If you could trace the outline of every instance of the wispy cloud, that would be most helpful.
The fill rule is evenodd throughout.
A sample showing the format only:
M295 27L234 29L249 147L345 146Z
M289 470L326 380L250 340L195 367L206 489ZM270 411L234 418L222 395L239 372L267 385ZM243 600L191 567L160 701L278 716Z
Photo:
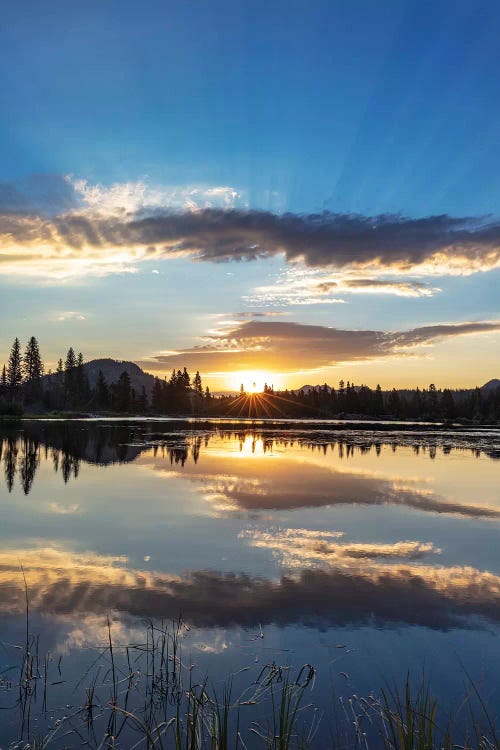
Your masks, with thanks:
M200 261L251 260L281 255L289 262L301 262L310 268L354 269L366 279L366 273L468 274L500 266L500 220L481 217L428 216L416 219L397 215L365 216L326 212L306 215L282 214L246 209L241 194L231 186L191 186L176 188L149 185L147 181L104 186L70 178L37 179L24 186L11 184L0 186L0 272L21 275L64 277L132 271L140 262L184 256Z
M87 316L81 312L77 311L62 311L54 314L53 319L58 322L75 321L81 321L86 320Z
M394 356L405 356L417 354L421 346L428 346L440 340L465 335L477 335L500 331L500 321L470 322L432 325L401 331L352 330L274 320L253 320L242 322L228 322L226 327L217 329L212 334L205 337L202 344L194 348L180 350L175 353L159 354L147 360L147 367L155 366L161 370L169 369L180 364L205 372L268 369L272 372L294 372L298 364L311 370L342 363L377 359Z
M47 506L47 510L51 513L58 515L72 515L79 512L80 508L79 504L63 504L56 502L50 502Z
M302 305L343 303L345 295L360 294L394 295L400 297L429 297L441 291L439 287L413 279L374 275L367 277L361 277L353 271L342 272L309 268L302 263L296 263L282 271L273 283L259 286L245 298L247 302L259 305Z
M192 185L174 186L151 185L146 181L115 183L109 186L98 184L91 184L87 180L68 177L66 181L74 188L75 202L80 209L86 211L90 215L127 216L144 214L149 215L158 210L181 211L192 211L217 207L231 209L242 202L242 195L231 186Z
M415 561L431 554L437 555L442 551L431 543L405 540L389 544L375 543L347 543L336 541L344 535L340 532L318 532L301 529L275 529L264 531L251 529L242 531L239 537L247 540L251 546L270 550L278 557L281 564L289 568L304 567L309 565L324 564L348 567L355 561L390 561L406 559Z

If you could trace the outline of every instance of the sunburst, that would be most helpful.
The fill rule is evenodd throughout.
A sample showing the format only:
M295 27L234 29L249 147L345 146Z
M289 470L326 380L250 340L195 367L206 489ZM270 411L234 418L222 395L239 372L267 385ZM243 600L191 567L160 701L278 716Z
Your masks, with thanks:
M230 384L232 389L249 394L256 394L264 392L266 384L268 386L273 385L273 374L267 372L262 370L251 370L247 371L241 371L231 374Z

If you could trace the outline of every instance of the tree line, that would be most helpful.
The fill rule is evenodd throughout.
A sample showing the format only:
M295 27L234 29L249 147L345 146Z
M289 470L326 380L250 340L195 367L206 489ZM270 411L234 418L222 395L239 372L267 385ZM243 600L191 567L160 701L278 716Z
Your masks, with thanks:
M467 390L438 389L434 383L425 388L383 390L379 383L374 390L366 385L359 385L341 380L337 389L326 384L303 391L275 390L265 384L262 396L254 401L258 416L265 416L266 409L273 407L284 412L291 417L335 417L364 416L374 418L394 418L408 420L448 420L460 419L478 422L500 422L500 388L484 391L479 388Z
M22 412L24 405L34 406L41 405L47 409L73 409L82 406L88 401L90 390L84 367L84 360L81 352L77 354L71 346L64 359L59 358L55 373L50 370L46 373L37 338L31 335L23 353L19 339L16 337L11 348L7 365L3 365L0 381L0 412L14 414Z
M242 386L239 394L213 396L208 387L204 388L199 371L192 377L186 368L172 371L170 378L155 378L149 390L143 384L137 391L132 384L126 368L114 383L108 383L101 369L92 387L87 376L83 355L70 346L65 357L59 359L55 372L45 370L37 339L31 335L23 352L18 337L13 342L7 364L3 366L0 381L0 414L21 414L25 408L35 411L93 411L136 414L144 414L271 417L343 417L356 416L424 420L469 420L475 422L500 422L500 388L464 390L439 389L432 383L426 388L385 390L379 385L374 389L341 380L337 388L324 385L297 391L277 390L266 384L262 394L247 394Z
M98 409L122 412L129 412L143 414L189 414L193 412L204 412L204 403L211 400L209 388L203 390L201 374L197 371L193 378L185 367L183 370L173 371L169 380L155 377L149 396L145 386L141 386L139 393L132 387L129 374L125 369L121 374L116 383L108 385L103 373L99 371L92 402Z
M212 401L208 386L204 389L199 371L192 378L187 369L173 371L169 380L156 378L149 394L143 384L138 391L132 386L130 376L125 368L116 381L108 384L103 372L99 371L94 386L90 385L82 352L76 354L74 348L70 347L65 357L59 359L55 372L45 369L37 339L31 336L23 353L20 341L17 336L12 345L7 364L3 366L0 381L0 414L21 415L26 408L36 411L62 411L95 410L123 413L146 414L150 413L179 414L205 411L204 405Z

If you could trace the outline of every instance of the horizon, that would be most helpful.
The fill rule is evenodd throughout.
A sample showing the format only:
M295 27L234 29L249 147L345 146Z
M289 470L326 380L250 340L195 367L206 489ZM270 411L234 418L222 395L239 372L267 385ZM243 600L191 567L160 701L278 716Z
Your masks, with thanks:
M284 389L345 379L405 389L436 382L464 389L500 376L500 217L498 211L500 154L495 125L500 116L494 71L500 63L496 37L500 8L490 7L477 13L470 4L399 2L300 5L217 2L208 7L150 4L148 14L131 3L55 5L51 12L30 1L25 14L7 3L0 55L8 120L0 131L0 363L6 362L15 335L24 343L35 332L48 368L72 345L90 360L102 355L132 361L161 378L180 366L199 371L212 391L239 390L239 383L268 382Z
M492 383L500 381L500 378L493 377L481 383L466 386L454 387L445 382L420 383L412 386L394 386L368 380L357 382L340 371L338 381L316 381L312 378L309 382L302 381L300 385L292 386L280 385L279 377L276 383L267 379L267 373L256 371L238 373L240 380L237 386L230 388L215 390L210 389L212 396L229 395L236 395L241 391L242 385L245 392L261 394L267 386L276 391L288 390L297 392L304 388L312 387L316 388L326 385L330 388L337 390L340 383L349 384L356 387L367 387L374 391L380 385L383 391L387 392L395 388L402 391L407 390L426 389L431 385L436 386L437 390L449 389L453 391L480 389ZM98 356L90 360L84 359L84 365L90 365L96 362L110 362L114 364L133 365L139 368L143 374L155 378L167 380L173 373L184 369L184 364L180 361L177 366L168 372L162 373L151 372L138 362L124 358L115 358L107 356ZM55 374L57 369L57 363L45 363L42 358L43 375L47 377ZM192 378L197 372L201 377L205 387L206 384L205 373L187 369ZM9 365L0 363L0 373L3 366L7 370ZM65 357L60 358L63 362Z
M240 371L221 376L229 378L233 385L228 387L212 388L210 376L200 372L204 384L208 385L213 395L224 395L237 394L243 385L245 391L262 393L265 385L270 386L275 390L289 390L297 391L304 387L311 386L315 387L327 384L330 388L337 388L340 381L358 386L366 386L374 390L379 384L385 392L394 389L401 390L410 390L427 388L432 382L438 389L465 390L472 390L476 388L481 388L490 382L500 380L495 376L490 377L480 383L465 385L453 385L448 382L439 382L431 378L430 383L420 382L410 385L402 385L384 384L369 378L361 381L356 381L342 370L342 363L334 368L327 368L331 370L338 370L336 381L330 380L314 380L313 376L307 383L304 379L299 383L301 374L294 374L298 384L287 385L283 376L278 374L276 380L272 380L272 373L261 371ZM148 370L147 363L125 358L118 358L105 355L98 355L90 359L83 358L86 365L95 361L108 360L116 363L131 364L138 366L145 374L162 379L168 379L173 371L182 370L185 366L184 362L180 361L171 370L162 372ZM42 357L45 375L54 374L57 368L57 360L53 362L45 362ZM3 365L7 368L8 354L4 363L0 362L0 373ZM303 374L314 376L315 371L309 370ZM195 370L187 368L190 374L194 374ZM65 353L61 353L60 359L64 360ZM24 342L20 342L22 350Z

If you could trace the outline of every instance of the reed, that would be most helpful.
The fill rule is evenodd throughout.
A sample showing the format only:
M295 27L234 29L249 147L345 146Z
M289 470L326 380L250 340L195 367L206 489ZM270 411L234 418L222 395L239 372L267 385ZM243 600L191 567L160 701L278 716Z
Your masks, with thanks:
M107 642L70 692L76 701L60 710L47 708L52 701L52 686L61 684L61 664L48 655L40 658L40 640L29 632L29 601L27 596L25 643L15 651L20 657L19 680L4 684L19 697L8 710L19 714L19 738L9 750L62 750L82 746L96 750L134 750L139 747L154 750L317 750L375 749L390 750L500 750L496 718L488 709L478 689L467 674L470 687L464 703L468 718L465 736L449 721L441 724L438 700L432 695L429 683L424 675L419 686L414 688L409 674L401 691L382 689L379 696L337 698L337 717L321 716L313 700L316 672L312 665L306 664L299 669L274 663L264 665L251 681L251 668L240 670L249 674L249 683L237 692L243 674L229 675L224 682L214 686L207 675L197 680L195 668L184 655L184 638L188 628L182 620L171 623L146 622L144 642L120 644L113 639L111 620L106 620ZM45 718L47 731L34 730L35 722L40 726ZM335 725L335 732L322 732L322 725Z

